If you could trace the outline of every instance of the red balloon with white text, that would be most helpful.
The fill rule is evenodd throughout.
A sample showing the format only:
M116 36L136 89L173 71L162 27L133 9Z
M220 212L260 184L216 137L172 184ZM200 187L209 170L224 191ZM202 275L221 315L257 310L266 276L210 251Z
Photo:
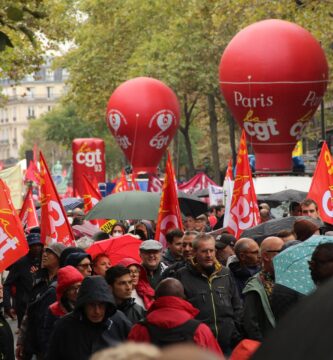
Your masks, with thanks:
M328 66L325 54L319 43L308 31L296 24L281 20L265 20L253 24L242 30L234 37L226 48L222 56L219 69L220 86L224 97L233 115L241 127L245 129L248 142L253 147L256 158L256 171L263 172L275 171L280 172L290 171L292 167L292 158L291 153L297 141L301 139L302 132L312 118L323 98L328 82Z
M162 82L153 78L139 77L127 81L122 84L114 91L109 100L107 108L107 125L130 163L132 164L134 173L140 172L155 173L162 156L176 132L179 126L180 110L178 99L172 90Z

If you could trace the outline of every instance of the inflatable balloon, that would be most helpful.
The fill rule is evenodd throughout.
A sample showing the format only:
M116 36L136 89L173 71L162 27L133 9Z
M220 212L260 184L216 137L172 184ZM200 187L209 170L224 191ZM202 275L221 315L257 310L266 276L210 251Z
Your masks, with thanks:
M233 115L241 127L245 129L248 141L253 147L256 157L256 171L290 171L292 166L291 153L296 143L301 137L304 129L313 116L325 93L328 81L328 64L324 53L320 45L308 31L298 25L282 20L265 20L251 25L240 31L231 41L226 48L222 56L219 69L220 86L224 97Z
M160 81L152 78L142 77L138 77L127 81L122 84L114 91L109 100L107 108L107 124L109 128L128 160L133 165L133 171L137 172L141 171L154 174L162 156L179 127L180 109L179 104L176 96L172 90Z

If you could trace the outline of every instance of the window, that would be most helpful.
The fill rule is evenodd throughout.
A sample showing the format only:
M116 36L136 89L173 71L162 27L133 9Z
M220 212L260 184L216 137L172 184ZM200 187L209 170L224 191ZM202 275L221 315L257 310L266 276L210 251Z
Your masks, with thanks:
M17 112L17 108L15 107L13 107L13 121L16 121Z
M54 79L54 73L52 69L46 69L46 80L49 81L53 81Z
M35 110L33 106L29 106L28 109L28 116L27 114L28 119L33 118L35 118Z
M54 88L52 87L47 87L47 98L53 98L54 96Z
M31 87L27 87L26 89L26 93L28 98L33 99L34 97L34 95L35 89Z

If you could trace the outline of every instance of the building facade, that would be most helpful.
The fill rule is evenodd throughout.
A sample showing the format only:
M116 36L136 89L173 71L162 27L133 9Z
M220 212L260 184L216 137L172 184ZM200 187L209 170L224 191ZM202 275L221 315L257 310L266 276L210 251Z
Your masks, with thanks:
M28 128L30 121L51 110L59 100L66 90L65 81L68 76L66 70L62 69L53 70L48 62L36 73L27 76L18 84L8 80L0 80L0 85L2 92L6 99L5 106L0 109L0 161L6 165L12 165L19 160L19 149L23 142L23 131Z

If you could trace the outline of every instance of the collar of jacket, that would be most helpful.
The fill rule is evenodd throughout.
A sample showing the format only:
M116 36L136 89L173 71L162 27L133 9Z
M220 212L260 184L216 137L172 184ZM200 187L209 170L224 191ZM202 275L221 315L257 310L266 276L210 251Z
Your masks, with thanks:
M205 277L209 280L211 280L216 276L219 271L221 271L223 266L215 259L214 264L215 269L213 273L209 276L207 276L204 272L202 268L195 260L196 259L192 259L190 263L191 267L198 273L202 275L201 276Z

